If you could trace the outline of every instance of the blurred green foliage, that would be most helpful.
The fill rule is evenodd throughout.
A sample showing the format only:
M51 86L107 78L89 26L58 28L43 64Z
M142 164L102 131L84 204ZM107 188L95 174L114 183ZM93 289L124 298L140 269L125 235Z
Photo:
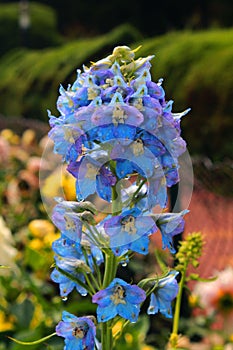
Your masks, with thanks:
M1 113L7 116L22 115L27 118L34 118L47 121L47 108L57 115L56 100L58 96L59 83L64 84L65 88L76 79L76 69L82 67L82 64L90 65L90 61L95 61L108 54L117 45L128 45L133 48L142 45L137 54L141 56L154 53L155 57L152 61L152 74L155 81L160 78L164 78L164 85L167 99L175 99L173 110L177 112L191 106L192 110L183 122L183 132L192 153L204 154L212 159L217 160L230 157L232 152L231 132L233 105L232 91L233 81L233 49L232 45L233 35L233 29L219 29L196 32L172 32L158 37L142 39L136 29L128 25L123 25L104 35L96 37L75 40L55 48L49 48L41 50L15 49L0 59L0 85Z
M129 44L139 39L139 35L135 29L129 26L125 25L105 35L87 39L82 39L70 42L57 48L40 50L15 49L0 59L0 87L1 113L8 116L17 115L22 115L28 118L44 119L47 123L47 109L51 109L56 114L56 101L60 82L66 85L76 79L76 69L81 68L83 64L90 64L90 61L96 60L103 55L110 52L115 45Z
M174 99L174 111L179 111L191 107L191 111L187 117L185 117L182 124L185 137L189 145L189 149L195 154L203 154L214 160L221 160L232 156L233 146L231 134L233 123L232 119L233 111L233 98L232 94L233 78L233 48L231 44L233 39L233 29L222 29L197 32L179 32L169 33L158 38L143 41L140 54L144 55L153 52L157 53L152 62L152 72L155 79L160 77L164 78L164 85L166 92L167 99Z
M2 55L12 48L19 47L24 44L31 48L37 48L37 49L50 46L54 46L62 43L62 40L57 31L57 20L55 11L51 7L34 2L30 2L29 15L29 27L27 32L23 33L23 29L20 26L20 10L19 1L14 3L6 4L0 4L0 40L1 44L0 49L0 54Z

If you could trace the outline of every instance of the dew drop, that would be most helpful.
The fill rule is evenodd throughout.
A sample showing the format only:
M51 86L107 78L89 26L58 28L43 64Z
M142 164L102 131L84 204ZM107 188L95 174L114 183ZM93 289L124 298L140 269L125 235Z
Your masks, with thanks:
M66 297L62 297L62 301L67 301L68 298L65 296Z
M124 261L121 263L122 267L126 267L127 266L127 262L125 261Z

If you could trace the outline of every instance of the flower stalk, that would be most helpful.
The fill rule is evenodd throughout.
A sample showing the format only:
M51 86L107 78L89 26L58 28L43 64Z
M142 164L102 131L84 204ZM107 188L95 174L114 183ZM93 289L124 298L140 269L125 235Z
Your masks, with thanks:
M179 167L178 158L186 149L186 142L181 138L180 119L188 112L172 113L172 101L167 101L161 79L156 83L152 81L150 71L152 56L136 59L135 54L138 49L133 50L126 46L115 47L111 54L78 72L76 81L65 90L61 85L57 106L60 114L58 118L49 114L51 128L49 135L54 142L54 152L60 154L67 165L67 170L76 180L76 193L77 201L67 201L60 198L53 210L52 218L61 233L61 237L53 243L56 264L51 276L54 282L59 284L61 297L65 300L74 288L83 296L89 294L97 307L96 314L97 322L93 322L90 316L78 317L64 311L61 321L56 328L57 334L65 338L65 348L71 348L94 350L96 344L100 341L102 350L113 350L114 346L112 327L116 319L122 318L122 325L137 321L142 303L149 297L150 301L147 313L153 315L161 312L166 318L172 318L172 302L178 292L178 301L181 297L176 278L178 272L168 268L160 275L145 279L135 285L116 277L118 265L127 263L135 253L145 255L149 254L150 235L159 230L162 238L162 248L174 253L173 236L183 232L185 210L180 213L167 213L168 194L167 188L176 184L179 180ZM108 202L112 212L107 214L96 207L103 201ZM177 334L180 300L178 302L173 333ZM152 214L155 206L161 207L161 215ZM100 339L96 340L96 328L100 329ZM88 201L93 196L95 203Z

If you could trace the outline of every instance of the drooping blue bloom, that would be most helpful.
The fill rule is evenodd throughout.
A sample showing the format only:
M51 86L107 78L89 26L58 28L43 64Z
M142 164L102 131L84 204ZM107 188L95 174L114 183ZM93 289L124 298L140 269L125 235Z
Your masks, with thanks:
M132 322L136 322L140 311L140 305L146 298L146 294L142 289L135 285L131 285L127 283L121 279L115 278L106 289L98 291L92 298L93 303L98 303L97 312L97 318L99 322L105 322L113 318L118 315Z
M62 233L63 234L70 239L74 241L79 243L81 239L82 233L82 223L79 216L77 212L75 212L75 204L77 203L70 201L62 201L56 205L53 210L52 217L53 222Z
M66 235L61 234L61 237L53 242L52 244L52 248L55 254L59 255L62 257L66 258L66 257L70 258L71 257L80 258L82 254L81 245L81 244L77 242L72 240L65 236Z
M137 170L147 178L152 176L154 169L157 164L157 157L161 156L166 151L164 147L159 140L148 132L144 130L138 128L134 139L125 146L119 143L114 146L111 153L111 157L114 159L119 159L120 163L116 169L118 177L122 178L129 174L125 173L128 167ZM126 160L127 162L124 161L122 167L122 160ZM127 164L129 162L133 163L131 165ZM119 166L121 166L120 172L119 170Z
M157 285L155 290L151 295L150 300L150 304L147 311L148 314L155 314L159 312L168 318L172 318L172 306L171 304L173 300L176 296L178 292L179 287L177 282L176 277L178 273L177 271L170 271L167 277L162 278L155 282Z
M162 242L163 246L162 247L163 249L168 248L172 254L176 252L173 246L173 236L183 232L185 223L183 217L185 214L189 212L188 210L184 210L179 213L163 213L158 215L157 218L155 215L156 220L156 224L160 230L162 235Z
M162 143L166 148L171 155L175 158L179 157L181 154L185 152L186 148L186 143L182 137L180 135L180 128L177 128L177 123L176 119L173 118L171 113L167 113L163 112L163 114L160 120L160 124L159 128L155 131L155 134Z
M84 239L83 240L84 234L80 243L78 243L70 239L63 235L61 235L61 237L53 242L52 244L52 248L55 253L56 254L64 258L74 258L84 262L85 263L89 262L88 263L88 265L93 272L94 262L93 260L95 260L96 264L99 265L104 261L102 252L99 247L90 242L90 238L88 241L88 238ZM83 250L85 250L85 256L83 251ZM86 261L86 257L87 259L88 261Z
M49 137L53 140L54 144L54 153L62 155L63 159L68 162L71 160L75 160L82 152L82 144L86 141L86 137L84 133L77 125L73 125L73 115L71 117L65 120L60 123L54 124L52 128L48 133ZM53 121L50 122L53 124Z
M148 236L157 230L154 220L150 216L141 216L141 212L138 208L134 208L124 212L118 216L114 216L104 222L104 228L107 234L110 238L110 246L115 255L119 256L125 253L130 250L143 254L147 254L148 252L149 239Z
M163 169L160 163L159 158L154 158L155 165L151 177L146 178L143 168L139 168L136 164L127 160L122 159L118 159L116 165L116 173L119 178L124 178L129 175L137 173L141 175L145 182L144 189L144 194L141 200L139 198L136 200L138 208L144 211L147 210L151 210L154 206L158 205L162 208L165 208L167 204L167 186L165 174ZM140 202L137 201L140 200Z
M60 293L61 297L66 297L75 287L81 295L86 295L87 293L85 288L78 283L77 279L82 282L86 282L82 273L83 271L90 273L94 271L94 264L100 265L103 261L103 254L99 248L88 241L83 241L78 243L62 235L59 239L53 242L52 248L56 255L55 257L56 267L51 274L51 278L54 282L59 283ZM67 272L73 279L69 278L69 276L65 275L62 271Z
M56 327L56 331L57 335L65 338L65 350L94 350L95 344L96 328L93 322L90 317L78 317L63 310L62 317L62 321L60 321Z
M83 265L83 261L75 258L64 258L60 256L55 256L55 260L57 268L54 268L50 276L52 281L59 284L60 294L62 298L66 298L70 294L74 288L83 296L87 296L87 292L85 288L79 284L79 280L80 281L85 284L85 279L82 272L78 272L79 267L81 269ZM65 275L66 272L69 276ZM72 279L70 278L72 275ZM64 271L65 273L61 272Z
M151 177L149 178L148 179L148 183L147 187L148 187L146 199L147 201L147 207L150 211L154 206L158 205L162 208L165 208L167 204L167 185L165 175L161 166L158 160L157 159L157 164Z
M105 157L105 153L96 151L89 155L83 156L79 161L75 162L71 162L67 168L70 173L76 178L76 194L78 199L82 200L86 198L90 195L96 193L103 199L107 201L111 201L111 194L112 196L111 188L115 185L117 180L116 177L105 162L109 160L109 158Z
M165 95L164 89L162 87L160 82L158 83L156 83L152 81L148 81L147 80L146 85L148 89L148 92L151 97L159 100L163 99Z

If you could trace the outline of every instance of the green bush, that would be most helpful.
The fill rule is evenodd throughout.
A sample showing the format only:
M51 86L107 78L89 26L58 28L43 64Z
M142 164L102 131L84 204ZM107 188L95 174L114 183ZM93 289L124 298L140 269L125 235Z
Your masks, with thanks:
M55 49L45 49L40 51L36 51L22 49L11 51L0 60L0 113L7 115L22 115L28 118L34 118L48 121L47 109L50 109L53 113L57 113L56 108L56 102L59 86L62 82L65 86L76 79L76 69L85 63L90 65L90 61L94 61L106 53L111 52L115 45L128 44L139 39L139 35L135 29L129 26L124 25L103 36L86 39L82 39L74 41Z
M232 48L233 32L232 28L223 30L213 30L197 32L171 33L161 37L147 40L142 43L142 48L140 51L141 56L154 52L156 57L152 60L153 67L152 69L153 79L164 78L164 85L167 95L167 99L174 99L174 110L179 111L189 107L192 109L188 116L183 119L183 132L191 150L195 153L201 153L215 159L222 160L223 158L232 157L233 146L231 134L233 123L233 97L232 93L233 81L233 46Z
M40 48L57 45L57 44L61 43L61 39L58 34L57 29L57 21L55 12L51 7L34 2L29 2L29 17L30 23L27 32L23 34L20 29L19 22L20 11L19 2L7 4L0 4L0 40L1 44L0 49L0 54L2 55L12 48L19 47L25 44L31 48Z

